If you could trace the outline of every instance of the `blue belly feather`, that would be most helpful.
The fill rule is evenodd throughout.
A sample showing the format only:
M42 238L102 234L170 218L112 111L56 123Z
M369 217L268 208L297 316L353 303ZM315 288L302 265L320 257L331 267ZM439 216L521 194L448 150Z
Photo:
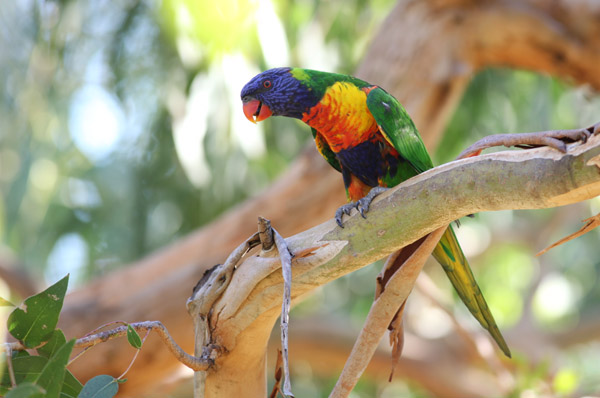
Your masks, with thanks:
M336 155L344 170L346 170L368 186L374 187L379 185L379 180L387 175L395 175L397 170L399 160L390 154L383 156L385 142L366 141L351 148L340 150Z

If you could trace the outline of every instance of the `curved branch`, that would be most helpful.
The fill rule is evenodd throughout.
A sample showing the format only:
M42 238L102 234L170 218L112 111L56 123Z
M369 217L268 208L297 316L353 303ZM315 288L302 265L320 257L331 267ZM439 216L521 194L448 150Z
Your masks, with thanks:
M177 360L186 366L196 371L205 370L212 364L211 358L196 357L186 353L175 341L171 336L165 326L160 321L146 321L128 324L138 332L145 331L147 332L154 331L158 334L165 345ZM119 337L123 337L127 335L127 326L120 326L115 328L90 335L77 339L73 348L82 348L86 349ZM5 347L14 350L26 350L27 348L20 342L5 343Z
M600 194L600 174L597 164L600 153L600 136L593 136L584 144L570 144L566 155L549 148L495 153L457 161L435 168L409 180L377 198L373 204L365 221L355 212L345 221L345 228L340 230L332 220L286 239L289 249L294 254L292 299L298 299L330 281L380 259L460 217L477 212L511 209L536 209L560 206L592 198ZM207 390L233 396L256 396L266 394L266 386L258 386L264 367L256 366L264 361L264 349L281 304L282 276L277 270L280 266L277 258L263 253L248 256L239 266L228 288L212 308L217 320L213 332L213 339L225 348L226 354L216 359L217 372L209 369L207 377ZM241 370L240 363L252 365ZM250 385L256 385L252 391L248 390Z
M443 226L430 234L409 258L404 262L399 270L395 272L386 284L386 289L374 300L364 325L340 376L329 397L345 397L349 396L374 354L381 339L398 311L399 303L405 303L423 266L447 228L447 226Z
M600 123L597 123L587 128L582 128L567 130L556 130L539 132L516 134L499 134L486 136L470 146L459 154L458 159L470 157L480 154L482 150L493 147L502 146L510 147L512 146L524 148L547 146L565 153L567 148L565 143L561 140L568 140L571 142L581 141L585 142L591 134L597 134L600 130Z

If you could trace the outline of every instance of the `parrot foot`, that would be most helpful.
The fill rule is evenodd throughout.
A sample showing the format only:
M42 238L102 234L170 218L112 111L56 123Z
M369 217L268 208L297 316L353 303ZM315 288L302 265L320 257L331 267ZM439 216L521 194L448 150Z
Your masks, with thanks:
M335 220L338 225L342 228L344 228L342 219L344 214L349 215L351 214L352 209L356 209L360 213L363 218L366 218L365 213L368 212L371 203L375 197L389 189L384 187L373 187L366 196L356 201L348 203L343 205L338 208L335 214Z
M597 123L589 127L569 130L552 130L539 132L518 134L500 134L488 136L478 141L465 150L459 155L458 159L475 156L479 155L483 149L499 146L526 148L524 149L544 146L548 146L558 150L566 154L567 150L565 141L570 142L582 141L583 143L587 142L589 137L600 132L600 123Z

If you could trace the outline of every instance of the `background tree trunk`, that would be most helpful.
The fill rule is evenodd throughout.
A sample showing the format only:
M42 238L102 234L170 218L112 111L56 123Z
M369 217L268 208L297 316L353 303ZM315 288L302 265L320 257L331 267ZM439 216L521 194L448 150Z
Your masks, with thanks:
M473 74L482 67L506 66L548 73L600 89L600 74L596 73L600 60L600 8L587 1L494 1L448 0L408 1L400 1L380 28L357 72L358 76L384 87L398 98L408 109L429 148L434 147ZM277 181L262 194L233 209L218 220L156 253L94 282L70 294L67 298L60 325L69 337L80 336L100 324L115 320L161 320L181 346L192 353L193 336L192 324L184 306L193 286L207 268L224 260L231 250L255 231L257 215L267 217L284 237L293 234L331 218L336 208L346 200L340 175L323 161L311 145ZM153 389L155 384L174 372L180 366L161 345L158 339L150 337L122 389L128 396ZM128 364L127 342L123 340L103 344L76 361L73 371L84 379L100 373L119 374Z

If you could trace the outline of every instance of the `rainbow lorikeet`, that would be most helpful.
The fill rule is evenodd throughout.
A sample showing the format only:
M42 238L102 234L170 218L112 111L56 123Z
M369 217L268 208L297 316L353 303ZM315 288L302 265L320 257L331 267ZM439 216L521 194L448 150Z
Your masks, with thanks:
M342 217L354 208L358 209L363 216L373 198L382 191L433 167L432 161L413 122L401 104L383 89L351 76L296 68L276 68L265 71L256 76L245 85L241 93L244 113L249 120L255 123L271 116L284 116L300 119L311 127L318 151L342 175L349 202L338 209L335 217L338 224L343 228ZM434 250L433 256L442 266L462 300L476 319L487 329L505 354L510 357L510 351L494 320L450 225Z

